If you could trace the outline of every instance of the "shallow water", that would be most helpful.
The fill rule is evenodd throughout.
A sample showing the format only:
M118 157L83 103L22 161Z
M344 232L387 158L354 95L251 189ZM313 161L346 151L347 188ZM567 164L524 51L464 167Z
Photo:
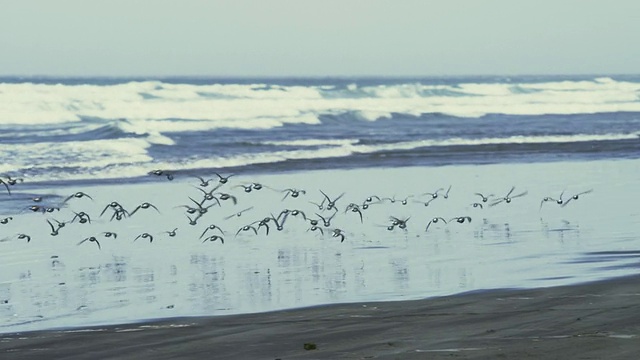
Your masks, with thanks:
M576 283L636 273L640 255L640 213L635 188L640 179L639 160L600 161L494 165L386 168L300 172L284 174L236 175L222 189L239 197L237 206L227 201L212 208L192 227L179 205L193 204L187 197L201 198L195 178L182 177L169 181L124 185L49 188L31 184L15 185L12 196L0 195L6 205L0 218L13 217L7 224L0 225L0 332L7 332L128 322L167 317L257 312L330 303L424 298L484 289L542 287ZM310 225L299 217L289 216L283 231L259 229L257 236L252 230L236 232L245 225L286 209L301 209L309 216L333 214L308 202L322 202L321 189L331 197L346 193L337 203L340 210L324 234L308 231ZM28 211L29 198L41 193L44 203L54 205L80 189L94 198L72 198L61 210L46 215ZM161 210L142 209L121 221L109 221L110 209L100 218L99 213L114 199L130 211L146 200ZM524 191L528 194L494 206L472 207L472 203L481 201L475 192L504 195L515 185L514 195ZM350 202L360 204L371 195L397 198L396 203L371 204L360 223L357 213L343 211ZM69 223L56 236L51 236L46 219L71 220L74 211L90 213L92 224ZM301 188L307 191L296 198L268 188L246 194L239 185L255 181L276 189ZM219 241L202 243L201 235L210 223L225 229L224 244ZM593 189L564 207L540 200L565 192L563 197ZM428 201L429 195L416 196L452 185L448 199L443 199L444 191L428 207L413 200ZM425 231L430 220L437 216L447 220L460 216L471 216L472 223L434 223ZM388 230L390 216L408 220L406 229ZM330 235L335 227L345 230L345 242ZM93 235L99 240L101 249L94 242L77 243ZM31 235L31 242L16 238L19 233ZM136 236L146 232L153 236L153 242ZM107 230L118 234L117 239L103 237ZM252 205L252 209L238 217L233 214ZM163 233L178 228L175 238ZM406 206L399 202L411 194ZM216 232L208 230L203 238Z

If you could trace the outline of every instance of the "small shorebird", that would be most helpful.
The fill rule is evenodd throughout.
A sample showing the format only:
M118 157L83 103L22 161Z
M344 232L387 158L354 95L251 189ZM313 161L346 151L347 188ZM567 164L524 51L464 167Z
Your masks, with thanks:
M24 182L24 179L20 178L12 178L11 176L7 176L7 184L11 186L16 185L19 181L20 183Z
M332 210L335 208L337 211L336 202L342 198L345 194L344 192L340 195L333 199L332 199L325 193L321 190L319 190L325 198L327 201L326 211L327 210Z
M338 228L336 228L333 230L332 237L339 237L341 241L340 241L341 243L344 242L345 238L345 234L343 230Z
M70 200L74 198L81 198L86 197L92 200L94 199L89 195L85 193L80 191L81 192L77 192L67 197L62 203L64 204Z
M471 217L467 216L462 216L458 217L455 217L449 220L449 223L455 220L456 222L461 224L466 222L471 223L472 220Z
M197 217L191 218L189 215L185 214L185 215L188 219L189 220L189 224L193 226L197 225L197 220L198 220L204 215L201 213L199 213L195 216Z
M366 210L372 205L378 204L382 203L380 201L374 202L366 201L366 200L360 205L360 209L362 210Z
M562 205L564 202L563 198L564 190L557 199L556 199L552 197L544 197L541 201L539 209L540 212L541 210L543 205L547 202L551 201L555 202L559 205Z
M59 234L59 230L65 226L65 222L61 222L55 219L53 219L57 224L57 226L54 226L54 225L51 221L47 219L47 222L51 228L52 231L51 231L50 235L52 236L56 236Z
M5 225L6 223L7 225L9 221L13 220L13 217L6 217L1 219L0 220L0 224Z
M265 227L266 233L266 235L269 235L269 231L270 229L268 225L269 222L273 220L271 217L267 217L261 220L254 221L251 225L258 224L256 230L258 230L262 227Z
M425 231L429 231L428 230L432 223L433 224L437 223L441 221L447 224L447 222L444 218L440 217L434 217L434 218L430 220L425 229Z
M289 212L282 212L278 215L277 219L271 212L271 219L275 222L276 228L276 230L281 231L283 230L284 226L284 224L289 214ZM282 218L282 219L279 218L283 217Z
M383 202L387 201L392 204L396 204L395 203L397 200L395 196L395 195L391 197L384 197L379 200L382 202Z
M474 195L480 196L483 203L484 203L488 202L489 198L495 196L494 194L490 194L486 196L481 193L474 193Z
M238 230L235 235L236 237L242 232L248 231L251 230L256 234L254 235L258 235L257 229L252 225L245 225L241 227Z
M0 184L3 184L5 187L9 195L11 195L11 192L9 186L13 186L17 184L18 182L22 183L24 180L21 178L13 178L10 176L6 176L6 181L2 179L0 179Z
M361 211L360 206L354 203L350 203L345 209L344 213L346 214L349 211L353 212L358 214L362 224L363 222L363 215Z
M153 240L153 236L148 233L145 232L137 236L134 240L134 243L137 239L141 238L145 239L148 238L150 242L150 244Z
M426 207L428 207L432 201L433 203L433 201L437 199L432 197L429 200L425 201L420 201L416 200L412 201L415 203L419 203L422 204Z
M448 199L450 190L451 190L452 186L450 184L447 190L443 196L444 199Z
M202 177L196 175L192 176L200 180L200 184L198 186L205 188L209 186L211 181L215 180L213 179L206 179L206 180Z
M251 207L241 210L236 213L225 217L224 220L228 220L235 217L239 217L243 215L242 214L253 209L254 208L252 205Z
M324 204L326 200L326 198L323 198L322 202L318 204L318 203L311 201L308 202L316 206L320 212L321 211L324 210Z
M26 239L27 242L30 242L31 241L31 237L29 235L22 233L21 233L17 235L17 238L20 239Z
M590 193L594 190L593 189L589 189L591 190L584 191L577 194L572 195L565 203L560 206L562 207L566 206L571 200L578 200L579 198L579 196Z
M230 178L236 174L231 174L225 177L216 172L215 174L217 175L219 179L219 183L221 184L225 184L229 181L229 177Z
M208 241L213 242L217 240L220 240L223 245L224 243L224 238L220 236L216 235L211 235L203 240L202 243L204 243Z
M45 209L47 209L43 206L36 205L32 205L28 207L29 210L33 212L40 212L45 213Z
M195 188L203 193L203 200L198 204L202 205L205 201L208 201L215 200L218 204L220 207L220 203L219 200L215 197L214 192L217 191L218 187L215 187L209 191L207 191L203 189L198 187L193 187ZM194 201L196 200L191 200Z
M337 211L333 213L334 214L330 216L332 217L326 218L321 215L317 213L315 214L323 220L323 223L325 227L330 227L331 225L331 221L333 218L337 213Z
M386 197L381 199L381 201L388 201L393 204L395 204L398 200L403 205L407 205L410 198L414 197L414 195L410 195L401 200L397 199L396 199L395 195L392 197Z
M33 205L26 208L33 212L42 212L43 214L46 213L51 213L55 211L60 211L60 208L56 207L51 207L35 205Z
M433 192L429 192L421 194L421 196L428 195L432 197L434 199L438 197L440 191L444 191L444 188L440 188Z
M187 205L179 205L174 207L174 208L178 208L183 207L187 209L186 212L189 214L194 214L199 213L199 208L194 208ZM192 199L190 200L194 201L194 202L199 205L199 203Z
M206 233L210 230L217 230L223 235L225 235L224 231L218 226L214 224L211 224L205 229L199 238L200 239L202 239Z
M478 208L483 209L483 204L481 203L474 203L471 205L475 208L476 208L480 207Z
M4 185L9 195L11 195L11 192L9 186L4 180L0 179L0 184Z
M117 234L113 232L103 232L101 233L105 236L104 237L108 238L113 237L115 239L117 239Z
M118 222L119 221L128 216L128 212L122 208L119 208L115 210L110 219L110 221L113 221L115 218Z
M512 187L508 193L502 198L495 200L494 202L490 204L491 207L499 204L503 202L507 203L511 203L512 199L524 196L529 192L525 191L519 194L515 195L511 195L515 189L515 186L512 186Z
M235 206L237 203L237 199L235 196L228 193L217 192L216 195L219 195L219 199L223 201L229 200L233 200L232 201Z
M302 189L288 188L287 189L280 191L286 194L284 196L281 200L283 201L289 196L291 196L293 198L298 198L301 194L304 195L306 194L306 191Z
M159 214L160 212L156 206L152 204L147 202L143 202L134 209L130 214L130 216L133 216L138 210L142 209L147 210L145 209L154 208Z
M244 191L246 193L251 193L253 189L252 183L248 185L240 184L233 187L232 187L233 189L241 187Z
M102 217L102 216L106 211L106 210L110 208L114 210L115 213L119 213L123 216L129 216L129 213L122 206L122 205L115 201L114 201L106 205L102 211L99 216Z
M154 170L148 173L149 175L162 176L166 176L167 179L171 181L172 179L173 181L174 177L173 173L165 170L163 170L157 169L159 170Z
M403 220L392 216L391 215L390 220L392 223L392 225L387 229L392 230L397 226L399 228L405 230L407 225L408 220L409 222L410 217Z
M278 216L279 219L283 215L296 217L300 214L305 221L307 220L306 214L301 210L297 209L283 209Z
M73 213L75 214L71 221L68 222L73 223L77 218L79 221L79 223L83 224L89 222L87 223L91 223L91 221L90 217L87 213L83 212L79 212L79 213L74 211Z
M312 226L306 231L319 231L323 236L324 234L324 232L322 228L317 226Z
M258 191L262 189L263 187L263 185L259 183L253 182L249 183L247 183L234 186L233 188L235 188L242 187L245 193L249 193L253 191L253 190Z
M363 201L366 203L372 203L374 198L375 199L378 201L382 201L378 195L372 195L370 196Z
M87 241L96 243L99 249L100 250L101 250L101 246L99 242L95 237L91 236L84 239L77 244L78 246Z
M216 204L211 204L207 206L203 206L204 202L204 199L202 202L198 202L192 198L190 196L189 198L198 208L194 210L196 211L201 215L203 215L208 212L208 211L211 207L215 205ZM182 206L183 207L187 207L187 212L191 214L194 213L190 207L183 205ZM177 206L180 207L182 207L181 206ZM217 202L217 197L216 200ZM219 206L219 201L218 204Z
M320 220L316 219L307 218L309 219L306 220L308 220L311 226L317 226Z

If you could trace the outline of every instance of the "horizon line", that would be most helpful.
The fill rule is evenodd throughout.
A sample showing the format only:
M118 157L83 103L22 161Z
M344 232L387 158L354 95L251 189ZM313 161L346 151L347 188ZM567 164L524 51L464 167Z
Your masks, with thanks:
M124 78L131 79L143 78L150 79L178 79L182 78L217 79L404 79L437 78L473 77L477 78L488 77L587 77L628 76L640 76L640 73L550 73L546 74L542 73L506 74L468 74L412 75L222 75L202 74L197 75L193 74L187 75L75 75L23 74L0 74L0 79L19 78L62 79L120 79Z

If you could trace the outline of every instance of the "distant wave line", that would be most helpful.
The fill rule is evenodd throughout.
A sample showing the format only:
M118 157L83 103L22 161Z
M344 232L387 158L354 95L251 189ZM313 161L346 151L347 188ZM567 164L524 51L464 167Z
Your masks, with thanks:
M503 144L524 144L547 143L585 142L594 141L603 141L636 139L640 138L640 132L636 133L585 134L563 135L519 136L482 138L451 138L439 140L421 140L405 142L393 142L381 144L360 144L358 139L307 139L284 141L264 141L259 143L269 145L299 147L338 146L350 147L359 152L369 152L381 150L403 150L422 147L480 145Z
M171 124L171 119L182 119L197 122L182 125L187 128L213 129L218 127L241 128L272 128L288 123L317 123L320 116L350 113L359 114L362 120L376 120L389 117L394 113L418 116L431 113L439 113L462 117L479 117L489 114L526 115L640 112L640 82L618 81L608 78L598 78L592 80L533 83L524 82L436 84L423 84L418 81L396 84L360 86L356 83L344 86L241 84L220 84L202 85L165 83L158 81L131 82L113 85L54 85L23 83L0 83L0 125L37 125L80 122L87 118L111 120L126 119L137 127L166 131L185 131Z

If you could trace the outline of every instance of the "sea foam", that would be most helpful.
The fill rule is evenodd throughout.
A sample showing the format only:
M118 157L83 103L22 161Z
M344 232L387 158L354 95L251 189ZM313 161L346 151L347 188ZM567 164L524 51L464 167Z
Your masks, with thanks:
M640 111L640 104L637 94L640 89L640 83L614 80L609 78L599 78L589 81L565 81L534 83L462 83L449 85L412 83L363 86L351 85L339 88L332 86L291 86L256 84L217 84L205 85L164 83L158 80L107 85L58 85L23 83L18 84L6 83L0 84L0 125L15 124L30 125L75 122L88 118L113 120L127 119L146 131L189 131L197 127L210 129L221 127L235 128L276 127L288 123L309 123L317 120L320 116L350 113L360 113L364 119L373 121L389 117L393 113L414 115L440 113L463 117L480 117L487 114L535 115L544 114L574 114ZM198 121L199 125L171 127L161 121L174 119Z

